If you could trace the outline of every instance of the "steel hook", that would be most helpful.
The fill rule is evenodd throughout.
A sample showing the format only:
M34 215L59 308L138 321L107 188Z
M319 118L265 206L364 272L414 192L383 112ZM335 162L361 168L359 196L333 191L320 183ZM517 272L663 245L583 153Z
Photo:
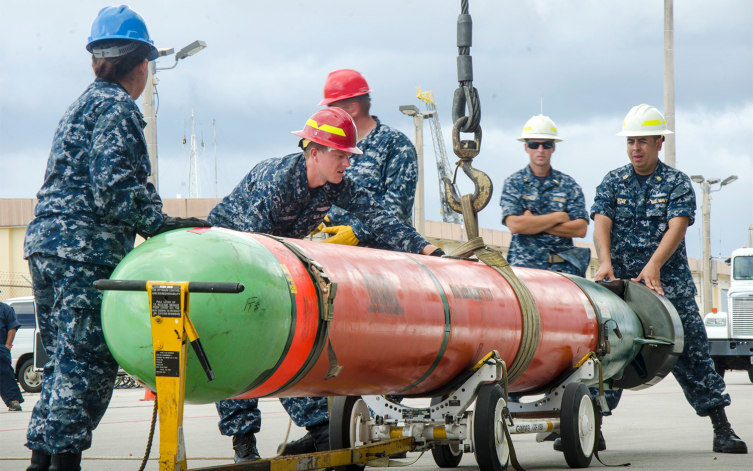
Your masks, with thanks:
M477 213L484 209L488 204L491 199L493 190L493 185L489 176L481 171L472 167L471 158L461 160L458 165L474 184L474 191L472 197L473 210ZM447 199L450 207L457 212L462 214L461 199L454 187L453 181L446 177L442 178L446 194L452 197Z

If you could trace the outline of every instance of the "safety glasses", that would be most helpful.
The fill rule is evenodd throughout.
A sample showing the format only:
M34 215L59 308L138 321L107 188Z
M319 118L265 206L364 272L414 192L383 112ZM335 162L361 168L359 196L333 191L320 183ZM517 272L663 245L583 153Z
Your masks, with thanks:
M527 147L533 150L534 150L538 149L540 145L541 146L545 149L552 149L554 145L554 141L548 141L546 142L528 142L526 143Z

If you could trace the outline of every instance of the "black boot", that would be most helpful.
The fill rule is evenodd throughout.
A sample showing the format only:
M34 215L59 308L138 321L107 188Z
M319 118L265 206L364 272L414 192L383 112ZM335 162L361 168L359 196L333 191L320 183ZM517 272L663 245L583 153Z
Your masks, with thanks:
M232 440L234 452L234 462L237 463L249 462L261 459L256 446L256 441L254 433L234 435Z
M713 452L747 454L747 449L746 443L739 438L734 432L729 423L723 406L719 406L709 410L709 416L711 419L714 431L713 442Z
M603 434L601 434L600 434L598 446L598 451L605 451L606 449L606 444L604 439ZM563 452L562 447L561 438L556 438L554 441L553 446L554 451L558 451ZM545 439L544 441L549 441ZM557 434L553 434L551 435L555 435Z
M82 455L80 453L67 453L53 454L51 457L51 463L48 469L50 471L81 471L80 463Z
M32 450L31 463L26 471L48 471L51 461L51 456L41 451L37 450Z
M298 455L330 450L329 441L329 421L309 427L307 427L308 433L299 439L285 444L285 448L282 452L282 456L294 455ZM283 445L278 446L278 453L281 452Z

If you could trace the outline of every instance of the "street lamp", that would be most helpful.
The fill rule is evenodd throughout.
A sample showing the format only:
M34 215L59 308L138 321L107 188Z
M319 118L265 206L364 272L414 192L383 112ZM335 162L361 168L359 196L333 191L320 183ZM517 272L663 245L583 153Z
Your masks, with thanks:
M414 206L414 226L419 234L425 235L424 184L423 159L423 120L437 113L434 110L430 111L422 112L414 105L399 106L399 110L405 115L413 117L415 136L415 145L417 154L418 166L418 178L416 196Z
M156 68L156 61L149 62L147 81L142 97L143 112L146 123L144 130L151 167L152 171L148 181L154 184L155 188L159 191L158 153L157 150L157 124L156 120L157 110L155 94L158 100L158 95L156 91L156 86L159 80L154 76L158 71L171 69L175 67L180 59L192 56L207 47L204 41L197 40L181 49L175 56L175 62L171 67ZM159 57L166 57L174 54L174 48L167 48L163 49L159 49Z
M702 286L703 316L712 311L712 299L711 276L712 272L711 267L712 260L710 252L710 193L720 191L722 187L735 181L738 177L734 175L728 177L723 180L719 178L711 178L706 181L702 175L693 175L690 179L694 182L700 184L703 194L702 210L703 228L703 258L702 263L704 276ZM712 190L711 185L719 184L718 188Z

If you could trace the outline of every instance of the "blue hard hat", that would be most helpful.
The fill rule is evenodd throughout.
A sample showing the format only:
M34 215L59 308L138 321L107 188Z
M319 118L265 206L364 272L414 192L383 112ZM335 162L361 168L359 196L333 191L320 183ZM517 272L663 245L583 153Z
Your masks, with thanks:
M105 7L98 14L92 24L91 33L86 46L87 51L91 52L95 43L99 41L113 39L122 39L140 42L149 45L151 49L148 59L150 61L156 59L159 55L158 51L150 37L147 25L145 21L137 12L125 5Z

